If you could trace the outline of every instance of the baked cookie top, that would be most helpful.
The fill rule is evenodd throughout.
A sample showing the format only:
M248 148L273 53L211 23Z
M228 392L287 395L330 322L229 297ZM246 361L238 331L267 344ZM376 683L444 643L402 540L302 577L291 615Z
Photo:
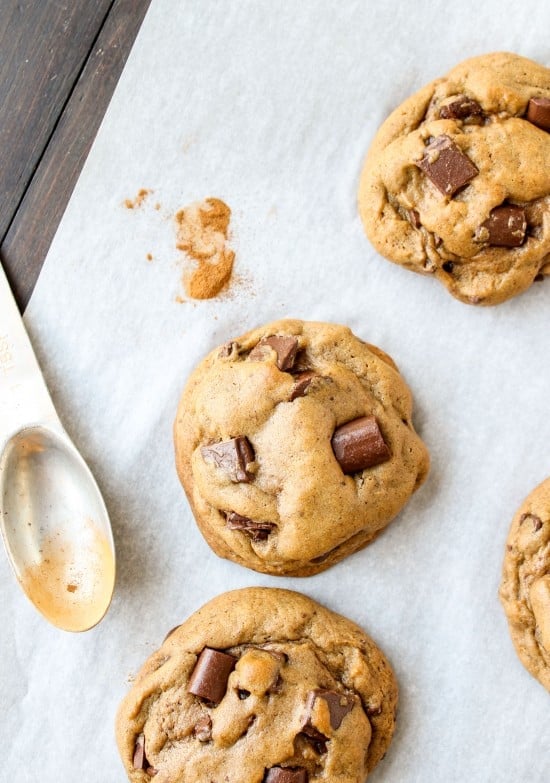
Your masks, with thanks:
M550 479L547 479L530 494L514 517L507 540L500 594L500 598L508 619L511 636L519 658L531 674L535 677L550 691Z
M426 449L412 426L412 395L392 360L380 350L359 340L346 326L285 320L265 325L212 351L192 373L180 402L174 428L177 470L203 535L217 554L259 571L275 574L305 575L319 572L365 545L388 523L426 477L429 461Z
M398 690L392 670L382 653L358 626L298 593L270 588L245 588L216 597L169 634L158 651L147 660L119 709L116 725L118 746L129 778L133 783L147 783L154 775L155 783L197 783L215 781L237 783L305 783L322 780L338 783L361 783L385 754L393 734Z
M525 290L539 274L550 274L550 69L511 53L495 53L469 59L416 93L397 108L381 126L366 158L359 188L359 209L367 236L383 256L416 272L433 275L444 284L453 296L469 304L495 305Z

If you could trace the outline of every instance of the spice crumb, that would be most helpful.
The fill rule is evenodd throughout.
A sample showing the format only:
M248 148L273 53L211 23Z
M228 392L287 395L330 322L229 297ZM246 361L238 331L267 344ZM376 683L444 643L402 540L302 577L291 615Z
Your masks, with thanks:
M125 199L124 206L128 209L135 209L141 207L144 202L147 198L153 191L149 189L142 188L138 192L134 199Z

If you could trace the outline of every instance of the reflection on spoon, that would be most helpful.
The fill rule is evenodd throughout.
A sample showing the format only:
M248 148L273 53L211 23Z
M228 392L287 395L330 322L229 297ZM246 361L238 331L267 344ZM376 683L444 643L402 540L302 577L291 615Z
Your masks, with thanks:
M109 606L114 586L115 572L114 546L107 513L98 489L86 465L68 438L40 427L31 427L15 434L7 443L0 460L0 501L1 521L7 549L18 580L28 597L48 620L64 630L81 631L89 629L101 620Z

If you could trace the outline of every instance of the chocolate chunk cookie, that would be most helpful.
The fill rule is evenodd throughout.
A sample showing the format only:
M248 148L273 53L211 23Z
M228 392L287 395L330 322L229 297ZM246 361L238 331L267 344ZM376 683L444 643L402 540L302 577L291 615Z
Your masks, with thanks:
M445 77L432 82L399 106L379 129L365 162L359 189L359 209L367 236L383 256L416 272L433 275L446 286L453 296L469 304L496 305L527 289L538 275L550 275L550 69L522 57L507 53L496 53L473 58L458 65Z
M208 783L212 781L239 783L312 783L316 780L361 783L385 754L393 735L398 688L390 666L376 645L353 623L298 593L270 588L246 588L216 597L169 634L158 651L148 659L119 709L116 726L118 746L129 778L133 783L146 783L155 776L155 783Z
M203 535L217 554L264 573L306 576L317 573L366 545L398 512L426 477L429 461L427 451L412 427L412 396L392 360L380 350L357 339L346 326L285 320L266 325L213 350L194 371L182 396L175 424L176 467Z
M519 658L531 674L535 677L550 691L550 479L547 479L530 494L514 517L507 541L500 592L500 598L508 619L511 636Z

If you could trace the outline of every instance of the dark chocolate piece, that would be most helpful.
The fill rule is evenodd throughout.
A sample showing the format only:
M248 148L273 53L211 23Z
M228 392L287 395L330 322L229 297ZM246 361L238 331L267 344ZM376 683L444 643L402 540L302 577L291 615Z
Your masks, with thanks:
M483 114L483 110L478 102L464 95L461 95L449 103L440 107L440 117L443 119L466 119L470 117L478 117Z
M220 651L205 647L200 654L190 678L187 690L190 693L217 705L223 698L226 692L228 679L237 661L236 657Z
M145 739L143 734L140 734L137 738L135 743L133 759L133 765L134 769L145 770L150 766L145 753Z
M249 355L249 358L254 361L262 361L267 355L266 347L272 348L275 352L277 357L277 366L279 370L284 371L290 370L294 364L298 347L298 341L296 337L290 336L273 335L268 337L262 338Z
M447 261L442 264L442 269L449 274L453 273L454 267L454 263L451 261Z
M521 525L527 520L531 521L533 525L534 532L538 532L542 527L542 520L537 516L533 514L529 513L525 513L520 517L519 524Z
M308 774L306 769L301 767L280 767L276 766L267 770L264 779L264 783L308 783Z
M229 512L226 517L226 526L232 530L239 530L245 532L251 537L253 541L262 541L267 539L270 533L276 526L274 523L258 521L240 515L235 512Z
M536 97L529 100L526 117L529 122L546 131L550 131L550 98Z
M305 395L312 381L317 375L313 370L306 370L294 376L294 385L291 392L290 401L294 400Z
M240 436L227 441L215 443L210 445L201 447L201 453L205 462L212 463L226 472L234 483L243 482L249 482L253 476L248 467L255 459L255 455L252 446L246 437Z
M408 209L407 212L407 217L412 226L417 229L420 229L422 224L421 223L419 212L415 209Z
M441 135L433 140L426 148L425 153L421 159L416 161L416 165L421 169L442 194L451 197L479 173L478 169L472 162L452 140L448 135Z
M239 344L235 341L229 341L223 345L220 349L218 355L219 358L228 358L232 355L238 353Z
M312 715L315 703L319 699L324 700L328 707L331 727L335 730L339 728L344 718L353 708L355 704L355 699L351 696L331 690L317 689L309 692L306 706L308 713L307 718L302 731L307 734L309 729L313 728L315 732L320 733L312 723Z
M169 631L164 638L163 643L181 626L178 626L180 625L176 626Z
M514 205L502 205L492 210L488 219L482 223L481 228L488 232L488 243L493 246L518 247L522 245L525 240L527 225L525 209L522 207ZM480 238L484 238L484 232L480 233Z
M209 715L205 715L197 721L194 727L194 735L196 739L203 743L209 742L212 738L212 723L211 719Z
M391 458L391 453L384 440L375 416L371 415L358 418L338 427L333 434L331 443L336 458L345 474L350 474L383 463Z

